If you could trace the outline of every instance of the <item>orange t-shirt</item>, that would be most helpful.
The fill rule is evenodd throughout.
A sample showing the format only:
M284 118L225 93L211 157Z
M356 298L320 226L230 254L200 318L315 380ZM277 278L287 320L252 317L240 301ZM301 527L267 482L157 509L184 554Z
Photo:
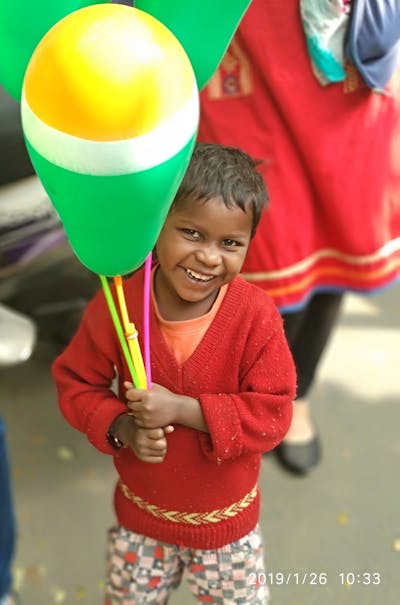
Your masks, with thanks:
M163 335L168 345L173 352L179 364L183 364L192 354L199 344L218 311L227 290L228 283L221 287L217 297L212 307L208 313L190 320L180 321L170 321L163 319L159 312L154 292L154 283L155 267L152 272L151 294L156 316L160 326Z

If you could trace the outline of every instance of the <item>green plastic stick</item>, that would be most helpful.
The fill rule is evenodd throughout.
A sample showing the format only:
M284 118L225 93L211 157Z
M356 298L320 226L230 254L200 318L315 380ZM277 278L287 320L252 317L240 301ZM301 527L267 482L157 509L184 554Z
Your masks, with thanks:
M102 275L99 275L112 320L117 333L124 356L134 384L136 388L140 388L139 382L129 350L124 335L123 331L108 282L106 277Z

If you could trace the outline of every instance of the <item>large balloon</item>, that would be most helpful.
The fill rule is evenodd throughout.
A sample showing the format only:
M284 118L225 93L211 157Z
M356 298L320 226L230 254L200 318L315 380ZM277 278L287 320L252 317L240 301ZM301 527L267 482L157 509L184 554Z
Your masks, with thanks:
M20 101L22 89L22 83L27 65L36 46L45 33L56 23L65 16L78 9L95 4L97 0L0 0L0 82L13 98Z
M144 10L159 20L171 30L181 43L188 55L195 73L199 89L203 88L214 73L220 62L239 23L252 0L136 0L134 4L136 8Z
M74 12L57 23L45 36L37 47L27 68L21 105L23 127L29 153L35 169L60 216L72 247L81 262L94 272L108 276L123 275L140 266L154 245L191 156L197 132L199 106L198 91L192 67L183 47L166 27L150 15L134 8L116 4L100 4Z

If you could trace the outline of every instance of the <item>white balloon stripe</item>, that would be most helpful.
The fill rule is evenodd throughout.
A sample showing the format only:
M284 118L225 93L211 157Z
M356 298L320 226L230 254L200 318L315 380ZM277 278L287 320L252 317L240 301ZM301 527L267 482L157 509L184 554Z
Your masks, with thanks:
M31 111L23 90L21 105L22 122L25 135L29 142L39 154L53 164L77 173L99 176L110 176L128 174L143 171L163 163L178 153L193 136L197 129L199 117L199 99L198 90L195 84L191 97L187 103L178 111L150 132L144 135L124 140L112 141L94 141L73 136L58 130L46 124Z

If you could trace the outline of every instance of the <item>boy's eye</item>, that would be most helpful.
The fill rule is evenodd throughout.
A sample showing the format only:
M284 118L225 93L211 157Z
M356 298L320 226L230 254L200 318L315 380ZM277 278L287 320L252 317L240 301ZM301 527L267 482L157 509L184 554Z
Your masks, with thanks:
M193 229L187 228L183 228L182 231L184 234L188 236L192 239L199 239L200 237L200 236L199 232Z
M196 229L192 229L184 228L186 229L182 229L183 233L186 233L186 235L190 235L195 237L200 233L197 231L194 230Z
M227 239L223 241L223 245L226 247L230 248L240 246L240 243L235 240L231 239Z

